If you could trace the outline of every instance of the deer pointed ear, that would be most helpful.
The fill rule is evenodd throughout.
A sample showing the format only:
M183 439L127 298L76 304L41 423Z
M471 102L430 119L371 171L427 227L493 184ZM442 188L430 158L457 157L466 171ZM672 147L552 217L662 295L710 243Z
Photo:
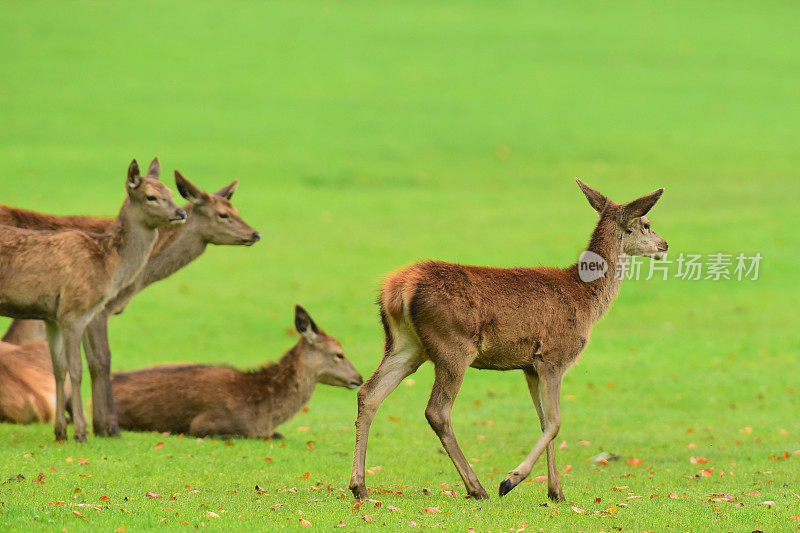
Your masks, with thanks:
M134 158L129 166L127 176L127 185L129 189L136 189L141 183L141 179L139 167L137 162Z
M601 213L608 199L602 194L581 181L576 176L575 180L591 205L598 213Z
M319 330L313 320L304 308L298 304L295 308L295 325L297 330L308 342L313 343L316 339L319 333Z
M213 194L217 196L222 197L230 201L234 193L238 187L238 183L240 182L236 179L225 187L214 193Z
M200 204L208 200L208 194L194 185L177 170L175 170L174 173L176 186L180 195L187 200L195 204Z
M150 164L148 170L147 177L157 179L159 178L161 169L160 168L160 163L157 157L155 157Z
M664 192L664 188L661 188L645 196L639 198L624 205L621 214L623 224L628 224L631 220L646 215L660 198Z

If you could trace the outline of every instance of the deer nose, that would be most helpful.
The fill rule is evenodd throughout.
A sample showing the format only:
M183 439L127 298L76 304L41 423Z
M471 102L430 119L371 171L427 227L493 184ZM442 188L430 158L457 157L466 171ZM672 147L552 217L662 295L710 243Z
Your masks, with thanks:
M261 238L261 237L260 233L256 231L252 234L252 238L253 242L258 242Z
M175 213L176 217L177 218L181 220L185 220L187 215L184 209L177 209Z
M667 251L669 247L667 242L665 240L663 243L663 251Z

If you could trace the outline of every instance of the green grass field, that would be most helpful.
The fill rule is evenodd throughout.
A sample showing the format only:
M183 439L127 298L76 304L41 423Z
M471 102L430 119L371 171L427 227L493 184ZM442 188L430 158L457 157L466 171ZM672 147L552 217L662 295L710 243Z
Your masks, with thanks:
M0 203L48 212L114 215L122 202L126 165L159 156L167 177L175 167L200 186L214 191L235 177L242 181L233 203L264 238L254 248L211 248L196 263L139 295L110 328L114 370L168 362L231 363L248 368L276 358L292 345L292 306L300 301L323 328L338 338L365 378L380 360L383 338L374 300L384 274L415 260L430 258L502 266L570 264L588 241L596 216L572 180L576 175L617 201L628 201L663 185L667 192L651 214L654 228L670 242L670 253L763 254L758 281L628 280L608 315L597 326L580 362L565 378L557 458L568 503L547 501L542 460L528 481L500 501L496 487L539 438L538 422L521 374L469 371L453 415L461 445L493 499L466 501L461 480L423 417L433 370L426 364L385 402L373 426L367 462L373 501L357 510L348 491L356 401L354 391L320 386L306 411L282 427L284 442L230 441L123 432L122 439L54 444L51 426L0 425L0 479L25 478L0 484L0 530L138 530L174 526L252 530L300 527L302 519L323 530L345 521L347 530L442 528L450 530L609 531L793 531L800 511L800 347L797 320L800 174L800 47L795 26L800 10L795 2L697 2L651 3L615 1L531 5L523 2L116 2L3 2L0 6ZM586 460L604 450L621 456L604 467ZM441 494L446 482L458 497Z

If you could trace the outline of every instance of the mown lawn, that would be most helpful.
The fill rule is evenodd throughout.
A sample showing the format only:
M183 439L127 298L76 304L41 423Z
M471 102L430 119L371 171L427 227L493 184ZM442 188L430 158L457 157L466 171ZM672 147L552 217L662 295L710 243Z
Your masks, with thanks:
M229 441L125 432L121 439L54 444L51 426L0 426L0 479L16 478L0 486L0 530L149 528L179 526L245 530L346 524L345 530L444 528L452 530L795 531L800 513L800 344L797 319L800 138L800 42L794 37L800 8L792 2L726 3L699 1L652 4L611 1L537 5L521 2L168 2L4 2L0 8L0 202L50 212L113 215L120 208L128 160L160 156L165 177L176 167L197 184L214 191L237 176L242 182L233 202L265 238L253 248L211 248L196 263L143 293L110 325L115 370L178 361L230 363L251 368L291 348L292 306L298 301L334 336L366 377L378 364L383 340L374 300L384 273L423 258L502 266L572 263L587 241L596 217L571 178L577 176L620 202L665 186L667 192L651 214L654 228L670 242L670 254L759 253L764 257L758 281L629 280L577 365L565 378L558 459L568 504L548 502L541 463L529 480L500 501L496 486L532 447L540 431L523 379L518 373L469 372L454 411L454 430L492 500L465 500L460 480L423 416L433 372L426 365L387 400L373 425L368 457L374 501L355 508L348 487L356 394L320 385L307 410L282 428L285 441ZM604 467L587 460L604 450L621 457Z

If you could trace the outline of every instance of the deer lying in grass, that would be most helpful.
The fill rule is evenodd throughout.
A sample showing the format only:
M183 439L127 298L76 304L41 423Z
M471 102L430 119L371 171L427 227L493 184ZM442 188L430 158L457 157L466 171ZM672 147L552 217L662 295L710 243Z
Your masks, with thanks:
M435 365L435 380L425 415L462 478L469 496L481 498L488 497L457 443L451 423L451 410L467 369L523 370L543 432L528 456L499 486L502 497L527 477L540 455L547 450L549 498L559 501L565 500L555 465L554 440L560 428L559 392L563 374L575 363L588 340L591 327L610 306L620 287L616 274L622 254L660 257L667 251L667 243L652 230L645 215L662 195L663 188L624 205L616 204L578 180L579 186L600 217L587 249L601 257L609 265L606 275L588 283L581 280L578 263L565 269L547 268L494 268L467 266L433 261L414 265L387 277L379 296L380 312L385 331L385 354L379 366L359 392L356 440L350 487L356 498L366 498L365 461L369 428L379 406L401 381L428 359Z
M37 422L50 422L54 419L56 391L49 348L46 341L39 340L26 343L20 346L5 342L0 342L0 420L20 424L27 424ZM70 383L65 383L65 394L68 400L71 393Z
M238 180L212 194L207 193L194 185L179 172L174 171L178 192L191 203L184 208L188 216L186 224L159 228L158 238L147 263L135 280L116 295L97 315L85 329L84 348L92 381L93 430L96 435L119 435L119 428L111 390L110 365L111 356L108 339L108 321L111 315L122 313L133 297L150 284L168 277L201 255L208 244L225 245L252 245L260 239L260 234L245 222L230 201L238 185ZM73 224L83 224L86 231L109 228L114 221L101 218L85 217L57 217L26 211L23 218L15 208L0 206L0 220L21 220L31 229L62 229ZM3 340L18 343L41 337L41 327L38 321L15 320ZM158 176L160 172L158 160L154 159L150 166L149 175Z
M56 386L55 435L58 440L66 440L65 393L64 382L68 371L74 393L71 399L75 439L80 442L86 439L86 424L79 392L82 374L80 343L85 327L105 305L136 277L144 265L156 240L158 227L185 222L186 212L173 203L171 191L152 176L141 176L135 159L129 167L126 182L127 197L114 224L103 234L86 233L80 230L50 231L36 231L0 225L0 315L16 318L39 319L46 322Z
M130 430L188 433L197 436L216 435L254 437L272 437L276 427L292 418L310 399L318 383L357 389L364 380L345 356L338 341L320 330L301 306L295 308L295 325L301 336L300 341L277 362L250 373L229 368L200 365L182 366L162 366L129 373L113 374L112 383L121 427Z

